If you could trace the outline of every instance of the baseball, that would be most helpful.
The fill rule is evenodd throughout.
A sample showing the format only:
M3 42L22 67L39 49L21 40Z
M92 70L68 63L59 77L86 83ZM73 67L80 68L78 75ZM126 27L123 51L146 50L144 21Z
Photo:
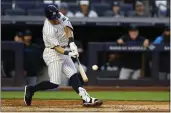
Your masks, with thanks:
M97 70L98 68L98 66L97 65L93 65L92 68L93 70Z

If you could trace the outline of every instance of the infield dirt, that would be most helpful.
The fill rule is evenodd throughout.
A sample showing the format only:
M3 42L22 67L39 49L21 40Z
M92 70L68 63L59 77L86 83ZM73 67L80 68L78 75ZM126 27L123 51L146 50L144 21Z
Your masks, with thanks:
M95 111L103 112L106 111L110 112L127 111L151 111L155 112L160 111L169 112L169 102L163 102L145 101L104 101L104 103L101 107L95 108L87 108L82 106L82 101L78 100L33 100L32 105L33 106L26 106L24 105L24 101L20 99L9 99L11 100L6 99L1 101L2 105L1 107L2 111L7 112L13 112L11 111L20 112L18 111L26 112L30 111L31 112L40 111L47 112L58 111L62 112L71 111L82 111L80 112Z

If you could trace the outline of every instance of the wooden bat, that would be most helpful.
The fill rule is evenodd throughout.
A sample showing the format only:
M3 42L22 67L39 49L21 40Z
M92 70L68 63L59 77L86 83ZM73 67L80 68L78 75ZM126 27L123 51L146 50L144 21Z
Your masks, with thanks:
M81 75L84 82L88 82L88 80L87 75L86 75L84 70L77 56L76 59L78 63L78 65L79 71Z

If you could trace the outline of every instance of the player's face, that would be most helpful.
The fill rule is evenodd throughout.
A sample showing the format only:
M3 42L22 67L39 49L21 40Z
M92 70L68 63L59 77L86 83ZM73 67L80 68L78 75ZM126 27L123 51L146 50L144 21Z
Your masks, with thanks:
M22 42L22 37L15 36L14 39L15 42Z
M139 12L143 12L144 10L144 6L143 5L140 5L136 6L136 11Z
M87 12L88 10L88 5L80 5L82 12Z
M117 12L121 9L120 8L119 6L113 6L113 12Z
M139 33L137 30L132 30L128 32L130 33L129 34L130 38L134 40L135 39L136 39Z
M24 36L24 41L26 42L30 42L32 40L32 36Z
M116 58L117 57L116 54L109 54L109 61L114 61Z
M51 24L55 25L59 24L59 20L49 20Z
M167 36L171 35L170 34L170 32L171 31L168 30L164 31L164 35Z

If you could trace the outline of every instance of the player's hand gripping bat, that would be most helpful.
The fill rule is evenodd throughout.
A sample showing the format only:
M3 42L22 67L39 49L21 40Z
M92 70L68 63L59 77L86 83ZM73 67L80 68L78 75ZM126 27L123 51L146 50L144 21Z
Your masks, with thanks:
M78 63L78 67L81 75L84 82L88 82L88 80L87 75L86 75L82 66L77 56L76 59Z

